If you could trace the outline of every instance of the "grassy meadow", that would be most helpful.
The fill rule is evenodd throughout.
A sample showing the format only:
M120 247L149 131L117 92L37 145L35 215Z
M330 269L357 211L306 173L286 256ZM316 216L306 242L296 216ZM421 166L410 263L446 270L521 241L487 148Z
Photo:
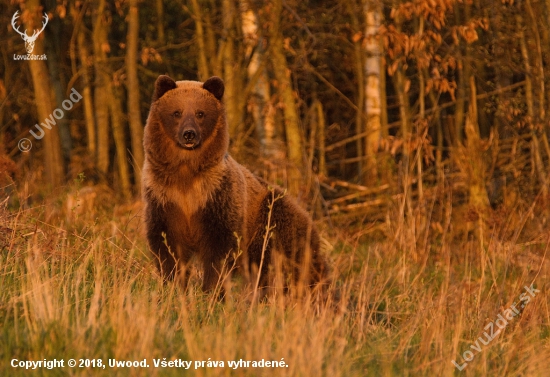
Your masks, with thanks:
M452 208L447 190L435 190L422 205L410 206L398 195L389 206L384 221L366 224L343 217L317 220L323 235L334 247L330 252L335 279L324 300L278 295L252 304L249 292L239 289L238 278L224 303L214 294L201 293L196 273L187 292L182 292L176 284L163 284L145 245L140 202L115 204L108 189L67 187L64 192L27 203L22 188L0 201L0 376L109 376L437 376L546 376L550 367L550 312L548 302L548 211L540 202L513 205L495 212L484 222ZM26 370L12 367L12 360L64 360L64 368ZM478 340L494 321L494 333L499 330L497 321L515 303L514 317L486 345ZM109 360L146 362L150 367L109 367ZM278 367L254 367L244 361L278 361ZM193 361L173 367L154 367L161 360ZM525 285L539 291L525 301ZM68 359L76 359L77 367L67 367ZM88 367L79 367L80 359L88 359Z
M0 23L0 199L0 376L272 376L305 377L433 376L550 376L550 8L550 1L479 0L301 1L295 0L240 1L173 0L79 1L3 0ZM189 288L162 281L146 243L139 189L144 164L143 135L157 81L161 89L174 88L164 74L176 80L205 80L214 75L224 78L223 98L220 83L208 86L224 104L232 157L263 178L301 196L326 243L332 269L331 285L323 292L256 295L239 276L227 281L225 300L219 300L220 290L202 292L200 271L193 266ZM212 116L201 95L188 101L183 95L169 104L157 104L180 130L162 120L165 134L183 133L193 113L205 140ZM196 171L211 168L201 162Z

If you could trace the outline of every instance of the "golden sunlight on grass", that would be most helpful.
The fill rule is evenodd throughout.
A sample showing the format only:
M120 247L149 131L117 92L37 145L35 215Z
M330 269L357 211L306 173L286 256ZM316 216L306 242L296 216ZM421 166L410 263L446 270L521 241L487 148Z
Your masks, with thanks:
M214 294L202 294L195 274L186 293L175 284L163 284L148 254L141 232L140 206L110 207L79 213L61 203L9 211L5 202L0 215L0 316L2 336L0 376L31 375L23 361L64 360L64 368L34 370L32 375L227 376L358 376L424 375L428 376L545 375L549 364L549 314L547 297L549 264L547 260L548 234L533 234L528 241L516 236L498 241L510 232L509 223L533 214L503 214L505 222L481 243L449 226L448 214L416 212L413 220L405 218L384 225L385 238L355 230L352 226L323 231L335 246L331 253L336 277L324 300L296 299L289 296L270 296L251 306L251 294L240 289L238 279L224 303ZM501 330L497 318L515 303L524 304ZM519 297L532 284L538 291L527 303ZM486 345L477 339L486 340L491 321L497 334ZM112 367L118 362L134 362L136 367ZM78 362L76 367L67 366L69 358Z

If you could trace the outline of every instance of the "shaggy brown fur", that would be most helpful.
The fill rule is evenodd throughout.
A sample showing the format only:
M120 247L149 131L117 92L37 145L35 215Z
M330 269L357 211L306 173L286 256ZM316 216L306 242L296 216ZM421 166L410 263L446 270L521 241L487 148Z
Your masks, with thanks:
M165 279L173 279L188 263L194 254L201 260L204 274L203 289L210 290L216 285L223 262L237 251L237 236L241 237L240 247L243 251L239 268L248 277L260 267L270 203L283 192L278 188L271 190L268 185L228 155L229 136L223 103L224 83L219 77L212 77L205 82L183 81L176 82L168 76L161 76L157 79L144 137L145 158L142 183L146 217L147 236L150 247L157 258L159 268ZM263 285L272 259L272 250L284 256L294 277L310 284L319 282L326 277L327 265L321 253L319 236L308 214L290 197L284 196L274 202L270 220L275 232L265 248L261 274ZM187 273L182 281L187 282Z

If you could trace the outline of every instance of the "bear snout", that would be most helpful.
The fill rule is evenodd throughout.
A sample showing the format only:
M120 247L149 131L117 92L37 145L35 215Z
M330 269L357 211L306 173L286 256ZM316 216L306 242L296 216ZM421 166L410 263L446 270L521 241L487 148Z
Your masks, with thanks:
M183 148L188 149L194 149L198 147L201 141L200 134L195 130L191 128L184 128L180 133L178 142Z
M184 130L183 136L184 140L188 143L194 143L194 142L196 135L195 131L193 130L186 130L185 132Z
M180 129L177 139L178 139L178 143L182 148L190 150L197 148L199 145L201 140L200 133L194 125L184 125Z

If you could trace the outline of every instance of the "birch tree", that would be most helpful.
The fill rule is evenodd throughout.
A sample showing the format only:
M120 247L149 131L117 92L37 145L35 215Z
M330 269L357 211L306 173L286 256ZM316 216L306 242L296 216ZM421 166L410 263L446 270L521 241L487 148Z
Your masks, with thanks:
M248 62L247 71L247 76L249 85L253 85L248 105L248 109L252 116L253 120L260 144L260 151L263 156L270 157L274 154L275 120L275 109L271 101L269 81L264 62L265 58L265 50L259 34L259 26L258 17L254 10L252 9L248 0L241 0L240 5L245 51L245 57Z
M367 158L366 174L363 175L363 183L366 185L377 177L377 165L376 156L379 145L381 133L381 68L381 60L380 41L378 36L380 30L381 12L379 4L371 0L364 1L365 21L365 45L366 55L365 66L366 78L365 101L366 129L367 135L365 141L365 154Z

